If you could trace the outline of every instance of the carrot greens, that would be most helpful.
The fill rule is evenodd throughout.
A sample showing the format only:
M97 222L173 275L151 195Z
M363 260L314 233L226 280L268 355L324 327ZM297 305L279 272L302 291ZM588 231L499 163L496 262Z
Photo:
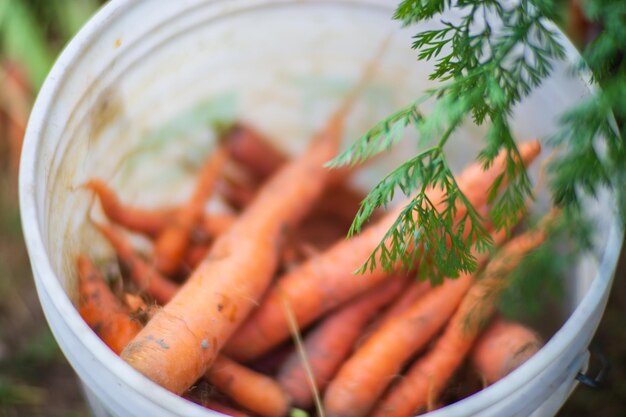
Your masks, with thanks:
M380 265L389 271L400 262L409 269L419 264L419 276L428 276L436 282L447 276L453 277L477 269L473 250L479 253L493 247L488 235L480 225L481 217L461 192L450 171L445 152L446 143L464 121L471 118L476 125L489 124L484 145L477 156L484 169L490 166L500 151L506 154L506 169L488 191L492 206L490 215L496 228L510 230L517 220L517 214L534 194L511 130L513 108L550 76L555 62L564 58L565 52L553 21L558 19L558 2L551 0L519 0L511 3L492 0L404 0L397 7L394 18L406 26L427 22L439 22L437 28L419 31L412 39L419 60L435 62L430 78L440 83L415 101L384 119L327 165L334 167L360 163L388 149L402 139L405 128L412 126L418 134L418 153L402 164L376 185L364 200L350 230L350 235L359 233L376 208L387 206L398 191L411 198L379 244L358 271L364 273ZM588 65L580 64L578 70L591 69L602 89L594 92L590 98L565 113L558 133L547 142L564 150L548 167L553 200L556 205L566 208L566 214L578 211L580 198L584 194L594 196L602 185L616 191L626 178L626 147L614 123L612 111L623 120L626 108L619 100L626 92L626 83L614 68L624 70L626 62L618 47L626 40L625 20L626 4L615 0L596 0L588 2L588 15L604 23L604 32L582 53ZM442 207L427 199L426 192L431 187L443 189L446 204ZM420 113L418 106L427 100L435 102L430 114ZM467 211L458 224L453 224L454 213L461 206ZM626 202L621 198L622 214L626 215ZM598 152L598 141L608 152Z

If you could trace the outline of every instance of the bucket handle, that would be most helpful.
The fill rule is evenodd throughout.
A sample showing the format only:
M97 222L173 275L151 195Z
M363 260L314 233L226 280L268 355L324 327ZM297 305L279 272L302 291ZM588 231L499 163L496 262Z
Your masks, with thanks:
M597 389L601 387L604 380L610 369L610 362L608 358L601 348L596 345L596 346L591 347L589 352L590 358L592 353L596 356L600 364L600 369L596 376L591 376L586 374L581 371L576 375L575 379L581 383L591 388Z

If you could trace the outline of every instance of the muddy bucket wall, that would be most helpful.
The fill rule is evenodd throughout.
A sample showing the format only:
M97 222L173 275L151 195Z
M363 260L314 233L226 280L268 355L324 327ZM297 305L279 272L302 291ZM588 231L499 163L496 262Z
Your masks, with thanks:
M143 205L164 205L181 200L189 190L189 174L180 160L195 161L215 135L208 126L217 121L242 119L259 128L289 153L298 152L352 86L383 40L390 38L387 50L349 121L344 141L347 145L374 122L419 96L421 90L432 85L427 76L431 67L418 63L410 46L415 29L407 30L391 19L396 2L368 0L289 1L285 0L147 1L116 0L105 6L69 44L50 73L38 97L28 127L20 173L20 199L25 237L42 306L56 339L84 385L96 416L206 416L216 414L170 393L140 375L108 349L81 319L75 308L77 292L74 259L86 247L95 258L110 255L108 247L87 223L93 198L78 186L90 177L100 177L119 189L124 200ZM553 416L575 385L575 375L585 367L587 347L604 309L623 235L612 214L612 200L607 196L591 205L598 237L594 251L574 268L563 315L570 317L537 355L502 381L465 400L433 412L431 416ZM587 81L570 76L568 65L578 59L573 48L564 38L569 60L558 65L552 77L515 112L514 130L517 138L545 137L555 130L559 112L589 94ZM467 125L455 138L449 155L457 168L467 164L480 147L484 130ZM365 189L413 150L408 140L355 179L355 185Z

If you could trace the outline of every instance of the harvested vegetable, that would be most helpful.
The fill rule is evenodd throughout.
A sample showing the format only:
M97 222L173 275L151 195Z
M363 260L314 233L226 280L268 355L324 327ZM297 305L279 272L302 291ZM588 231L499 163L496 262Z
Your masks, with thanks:
M483 327L495 310L495 297L507 274L517 266L528 252L538 247L546 238L545 230L540 229L527 232L515 238L503 246L494 259L490 261L484 273L472 286L464 297L458 309L453 315L444 332L426 355L418 360L398 383L389 391L373 413L373 417L408 417L424 411L429 403L434 402L449 379L463 361Z
M383 282L332 313L326 318L304 338L304 348L318 390L323 391L343 361L348 355L368 322L379 310L393 299L406 287L407 281L402 277L395 277ZM305 409L313 406L313 396L307 382L307 376L299 355L295 352L285 360L278 373L278 382L292 398L295 406Z
M209 157L191 198L183 207L147 210L121 204L114 191L98 180L89 181L86 186L99 196L105 215L114 223L155 239L154 259L141 258L121 231L108 224L94 224L113 246L123 269L134 283L125 290L138 290L141 297L126 293L124 304L117 300L118 310L137 326L117 342L123 359L155 382L180 395L194 396L186 390L203 376L220 392L244 409L262 417L284 417L293 405L309 410L315 400L318 413L323 413L317 392L324 393L324 407L329 417L360 417L372 410L393 376L443 328L474 281L469 273L432 289L428 283L407 283L405 279L395 278L399 264L389 270L377 266L360 278L352 276L393 222L402 208L393 209L357 236L342 240L362 198L343 183L350 170L328 171L323 164L337 152L344 117L350 106L352 96L314 139L305 154L291 161L251 128L239 124L224 137L217 152ZM510 178L502 173L511 157L504 152L488 168L474 163L455 180L467 199L467 203L456 202L454 222L464 218L468 204L481 208L479 216L486 217L490 186L500 190ZM265 368L270 375L251 370L235 361L252 362L293 335L300 341L300 332L327 312L331 313L297 344L298 352L287 356L276 352L279 384L270 377L274 366ZM205 213L204 205L218 183L237 193L240 213ZM520 161L529 165L541 150L537 140L520 144ZM436 208L447 203L443 189L429 189L428 196ZM201 390L201 403L208 404L217 399L209 391ZM187 281L180 285L157 271L156 263L170 276ZM250 149L269 155L268 160L259 162ZM165 305L146 308L142 297ZM506 231L495 233L497 243L503 239ZM171 244L161 245L169 234ZM377 314L384 306L391 306L382 314ZM133 218L146 213L146 220ZM486 254L475 254L482 261Z
M110 221L131 231L141 233L151 237L155 237L162 233L167 227L175 221L177 210L173 208L150 210L123 204L119 199L114 190L101 180L97 179L92 179L86 182L83 186L93 191L99 198L103 211ZM192 231L192 235L201 239L208 239L220 234L229 228L235 217L225 213L203 213L202 219L198 226Z
M165 229L173 216L173 210L149 210L122 204L114 191L104 181L97 179L91 179L84 184L85 187L93 191L99 197L102 208L109 220L118 224L132 231L143 233L150 236L155 236Z
M373 331L378 327L388 321L401 314L409 308L419 299L427 293L431 288L430 282L413 282L394 303L389 306L377 321L374 328L370 329Z
M159 271L167 275L176 273L183 261L184 254L189 243L193 231L201 221L204 209L204 205L211 194L227 159L227 152L223 147L220 147L208 158L200 173L194 191L186 205L180 210L176 212L174 220L156 237L154 251L155 265Z
M479 337L470 355L470 361L486 385L490 385L501 379L520 366L542 347L541 339L536 332L521 324L496 318Z
M131 319L128 313L107 285L103 277L89 258L80 255L77 260L77 266L79 282L79 313L85 321L111 350L119 354L129 341L141 328L141 323Z
M377 222L367 228L360 234L348 240L339 241L322 254L307 261L278 279L277 283L250 317L237 331L225 347L225 352L235 359L245 363L259 357L289 337L289 332L281 301L281 293L285 296L292 307L299 326L305 328L324 313L360 293L372 287L390 275L380 267L359 277L354 277L354 273L375 247L396 218L402 207L392 210ZM487 171L483 171L479 164L475 164L466 169L457 180L459 186L467 195L472 204L483 207L489 195L485 192L501 173L505 165L505 155L501 155ZM540 146L536 140L521 144L520 151L524 163L529 164L539 154ZM430 190L429 194L431 201L440 201L443 197L440 190ZM462 216L462 208L457 211L457 217Z
M290 398L272 378L253 371L220 354L216 359L211 369L207 373L207 379L223 393L245 408L263 417L281 417L286 415L290 408Z
M278 262L282 240L286 231L296 226L322 192L329 174L323 166L338 150L345 114L350 109L346 106L332 116L328 124L314 139L308 150L301 156L283 167L263 185L251 203L227 232L216 240L205 261L201 263L171 301L159 312L124 350L121 356L133 367L157 383L175 393L181 394L210 367L224 344L257 303L269 285Z
M131 312L113 294L98 271L90 260L84 256L79 256L78 261L80 298L79 303L80 314L83 318L110 348L118 355L143 327L139 322L131 318ZM242 406L263 417L280 417L286 415L290 405L290 399L274 380L240 365L221 354L216 360L214 367L206 373L206 378L221 392ZM151 309L139 298L127 293L124 298L133 305L133 309L147 312L148 320L157 310Z
M401 314L385 323L367 339L365 343L344 363L329 386L324 397L324 406L329 417L359 417L367 415L373 408L377 400L408 359L421 350L444 325L454 312L474 281L474 274L464 274L455 279L447 279L439 286L432 289ZM495 243L502 243L507 235L501 231L493 235ZM481 262L486 261L486 254L477 254Z
M94 223L98 230L104 235L114 248L122 264L122 267L128 271L131 278L140 290L146 292L158 302L163 304L170 300L178 290L178 285L159 274L159 272L135 253L129 242L116 230L112 226L104 224Z
M240 163L248 170L261 182L267 178L283 165L288 159L282 152L275 148L267 138L263 137L261 133L247 124L239 123L234 125L226 132L224 141L231 157L236 161Z

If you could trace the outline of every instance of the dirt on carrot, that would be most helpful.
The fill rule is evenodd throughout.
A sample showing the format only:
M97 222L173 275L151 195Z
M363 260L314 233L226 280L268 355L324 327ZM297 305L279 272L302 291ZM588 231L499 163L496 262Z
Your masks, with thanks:
M82 255L78 257L77 264L79 288L79 296L78 307L81 316L85 321L111 350L118 354L123 350L127 343L141 328L141 324L131 319L124 307L111 291L103 277L89 258Z
M82 317L106 344L117 354L139 333L143 326L138 320L132 319L138 310L144 313L148 322L159 310L150 308L141 298L129 293L124 293L124 299L129 306L125 306L109 289L100 273L87 257L79 255L78 264L80 288L79 309ZM273 379L243 366L220 354L216 359L214 366L206 373L205 378L220 392L241 406L262 417L280 417L286 415L290 406L290 398Z
M140 292L144 292L155 299L159 303L163 304L169 301L178 290L179 286L161 275L153 266L141 258L134 250L126 238L117 230L113 226L94 222L95 226L106 238L113 247L121 263L122 268L126 271Z

